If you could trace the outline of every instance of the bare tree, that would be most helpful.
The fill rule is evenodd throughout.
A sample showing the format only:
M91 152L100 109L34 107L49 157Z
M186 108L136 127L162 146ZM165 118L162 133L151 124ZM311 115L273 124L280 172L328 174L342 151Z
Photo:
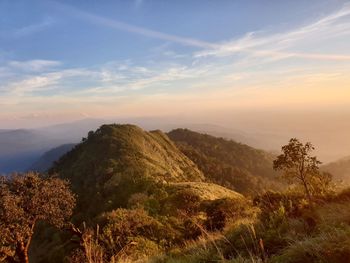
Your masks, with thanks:
M60 228L64 227L67 220L71 215L75 205L75 197L70 190L68 182L55 177L44 177L32 172L24 174L14 174L8 177L0 176L0 261L5 260L12 262L20 262L29 263L28 253L35 227L38 221L44 221L51 225Z

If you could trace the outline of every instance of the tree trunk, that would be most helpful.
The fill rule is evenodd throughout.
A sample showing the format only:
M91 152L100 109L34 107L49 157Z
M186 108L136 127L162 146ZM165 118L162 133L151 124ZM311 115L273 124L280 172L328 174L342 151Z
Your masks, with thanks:
M28 251L26 249L23 251L22 252L19 257L21 263L29 263Z
M303 179L303 183L305 190L306 193L309 201L310 206L313 206L312 199L309 189L305 181Z
M16 254L18 255L19 262L22 263L29 263L29 259L28 252L29 248L32 238L32 236L34 232L34 228L36 224L37 219L35 218L33 222L30 227L30 234L26 243L23 241L18 242Z
M18 259L20 263L29 263L28 250L26 246L25 246L23 241L22 241L18 243L17 248L16 254L18 255Z
M18 262L15 258L11 256L12 257L8 257L4 260L7 260L3 262L14 263L18 263Z

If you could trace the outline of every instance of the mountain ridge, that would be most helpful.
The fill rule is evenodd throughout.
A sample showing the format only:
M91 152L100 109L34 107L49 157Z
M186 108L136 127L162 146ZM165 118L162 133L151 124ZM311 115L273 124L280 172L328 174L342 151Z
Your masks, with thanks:
M91 212L95 214L117 207L126 205L128 199L133 193L146 191L150 185L174 182L195 181L203 181L204 177L202 173L193 162L179 151L175 145L165 134L160 131L147 132L134 125L127 125L114 124L110 125L103 125L94 132L89 132L88 136L72 150L60 158L48 172L52 174L57 173L62 177L71 181L72 188L80 197L80 204L78 201L78 210L82 208L83 214ZM97 196L92 203L91 196ZM94 211L97 206L99 211Z
M275 183L278 173L273 170L272 163L275 156L263 150L256 149L245 144L240 143L222 138L218 138L207 134L203 134L186 129L177 129L169 132L168 135L177 145L179 149L195 163L205 175L208 180L212 182L229 188L242 193L252 193L256 191L261 191L268 187L277 189L281 186Z

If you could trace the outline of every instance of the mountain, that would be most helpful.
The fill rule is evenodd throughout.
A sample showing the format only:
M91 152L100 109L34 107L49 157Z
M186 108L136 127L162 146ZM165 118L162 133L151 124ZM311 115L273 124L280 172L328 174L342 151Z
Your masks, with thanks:
M216 137L191 131L187 129L176 129L167 134L177 145L180 150L195 163L204 174L209 181L219 184L242 193L251 193L258 192L266 188L277 188L281 186L276 184L276 177L278 174L272 169L272 163L275 156L273 154L260 150L251 147L234 141Z
M268 253L278 256L289 246L291 238L297 233L304 238L313 238L308 231L318 236L318 230L313 230L314 224L321 224L308 216L311 212L305 204L304 197L289 193L268 192L253 199L244 197L245 193L252 194L274 185L275 178L278 174L272 170L272 162L274 155L234 141L199 133L184 129L177 129L166 134L158 130L148 132L134 125L102 125L96 132L90 132L82 141L56 161L48 173L57 174L62 178L68 179L77 198L77 205L72 220L74 224L91 237L98 250L103 252L107 263L116 259L120 262L138 262L141 258L157 255L170 259L154 262L174 262L170 257L193 253L201 257L190 257L183 262L201 262L226 258L231 259L245 252L248 259L251 251L263 243ZM31 262L63 262L70 255L81 255L84 239L80 240L68 233L41 225L31 245ZM334 218L329 216L329 223L320 226L324 229ZM75 262L86 262L78 257ZM283 211L282 220L279 211ZM343 235L338 241L343 242ZM260 249L256 254L261 255ZM332 211L326 214L333 215Z
M26 170L46 152L61 145L71 143L78 143L84 135L88 133L89 130L94 130L101 125L105 121L97 119L86 119L75 122L50 126L41 128L33 129L0 130L0 174L2 173L21 172Z
M347 158L343 158L337 161L326 164L321 167L322 170L330 173L333 175L335 180L339 180L345 182L343 183L349 184L350 182L350 157L345 157Z
M0 130L0 173L7 173L16 171L20 172L25 170L28 167L41 155L43 151L52 147L53 142L42 134L34 130L29 130L20 129L16 130Z
M58 147L52 149L46 152L36 161L32 164L28 170L33 171L41 172L45 172L47 171L53 166L54 162L59 160L62 156L68 152L73 149L73 147L77 144L65 144Z
M84 214L96 214L114 207L125 206L129 197L134 193L147 191L153 185L173 182L196 181L203 181L204 177L195 164L183 154L167 136L160 131L147 132L134 125L113 125L102 125L96 132L89 132L88 137L60 159L49 172L58 173L61 177L69 179L72 184L72 189L79 195L78 209Z
M70 180L72 191L77 195L77 205L72 220L75 225L82 226L84 221L87 226L93 227L97 224L101 227L101 231L107 235L110 231L109 226L115 227L120 225L128 231L128 227L132 227L146 235L158 233L156 237L147 237L147 242L158 242L166 247L170 244L181 244L187 239L200 235L201 231L191 223L188 217L193 214L198 214L198 220L203 220L201 216L209 211L215 212L218 207L227 203L212 203L216 201L229 199L236 204L243 204L246 200L242 195L219 185L208 182L195 163L179 150L175 143L164 133L158 130L148 132L134 125L111 124L102 126L94 132L92 130L82 141L56 161L48 174L58 174L61 178ZM59 234L57 230L43 227L33 241L32 257L34 262L53 262L52 257L60 258L54 262L63 262L62 256L67 255L77 245L72 243L72 236L66 233ZM45 161L50 158L61 150L67 150L67 146L62 146L47 153ZM114 250L120 246L116 243L108 247ZM51 242L44 242L53 235L56 239ZM148 230L148 226L154 226L158 229ZM128 244L128 243L121 243L121 248ZM142 231L145 223L146 230Z

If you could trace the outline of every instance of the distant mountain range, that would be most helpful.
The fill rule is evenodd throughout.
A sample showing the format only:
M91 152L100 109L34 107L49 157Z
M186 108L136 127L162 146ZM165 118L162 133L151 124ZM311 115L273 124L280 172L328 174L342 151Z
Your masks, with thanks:
M75 144L80 142L83 136L84 138L90 130L95 130L105 123L112 123L115 121L100 119L85 119L79 121L49 126L41 128L33 129L0 130L0 173L21 172L30 168L46 152L65 144ZM258 145L258 142L253 138L238 130L227 129L221 126L210 124L204 124L182 123L178 120L173 123L162 119L152 118L136 118L132 119L124 119L118 120L118 123L134 123L147 130L158 129L165 131L169 131L181 127L185 127L190 129L196 131L226 138L252 145Z
M90 130L95 130L104 123L112 123L115 121L100 119L86 119L75 122L61 124L35 129L0 130L0 173L8 173L16 171L20 172L30 169L44 153L65 144L75 144L80 142L83 136L84 138ZM217 137L221 137L249 145L256 148L263 149L272 153L277 153L281 145L287 142L288 138L284 135L278 133L274 134L260 133L249 133L236 129L228 128L223 126L205 123L196 123L182 122L178 119L171 121L159 118L135 118L133 119L120 119L117 123L134 123L147 130L160 129L166 132L181 127L187 128L197 132L209 134ZM331 155L327 153L323 155ZM318 150L318 145L315 145Z
M48 171L54 164L57 161L64 155L68 152L73 149L76 144L65 144L58 147L52 149L46 152L37 160L30 166L28 170L33 171L41 172L43 173Z
M343 158L337 161L326 164L321 167L322 170L329 172L334 176L334 179L342 182L346 184L349 184L350 182L350 157L345 157L347 158Z
M81 141L82 137L86 135L89 130L94 130L104 122L100 120L89 119L72 123L57 125L36 129L26 130L27 129L9 130L0 130L0 173L21 172L27 170L46 152L54 148L64 144L77 143Z
M43 134L37 131L33 130L7 130L5 131L0 131L0 173L6 173L16 171L22 171L27 168L46 150L51 148L55 145L55 141L53 141L53 138L49 138Z

